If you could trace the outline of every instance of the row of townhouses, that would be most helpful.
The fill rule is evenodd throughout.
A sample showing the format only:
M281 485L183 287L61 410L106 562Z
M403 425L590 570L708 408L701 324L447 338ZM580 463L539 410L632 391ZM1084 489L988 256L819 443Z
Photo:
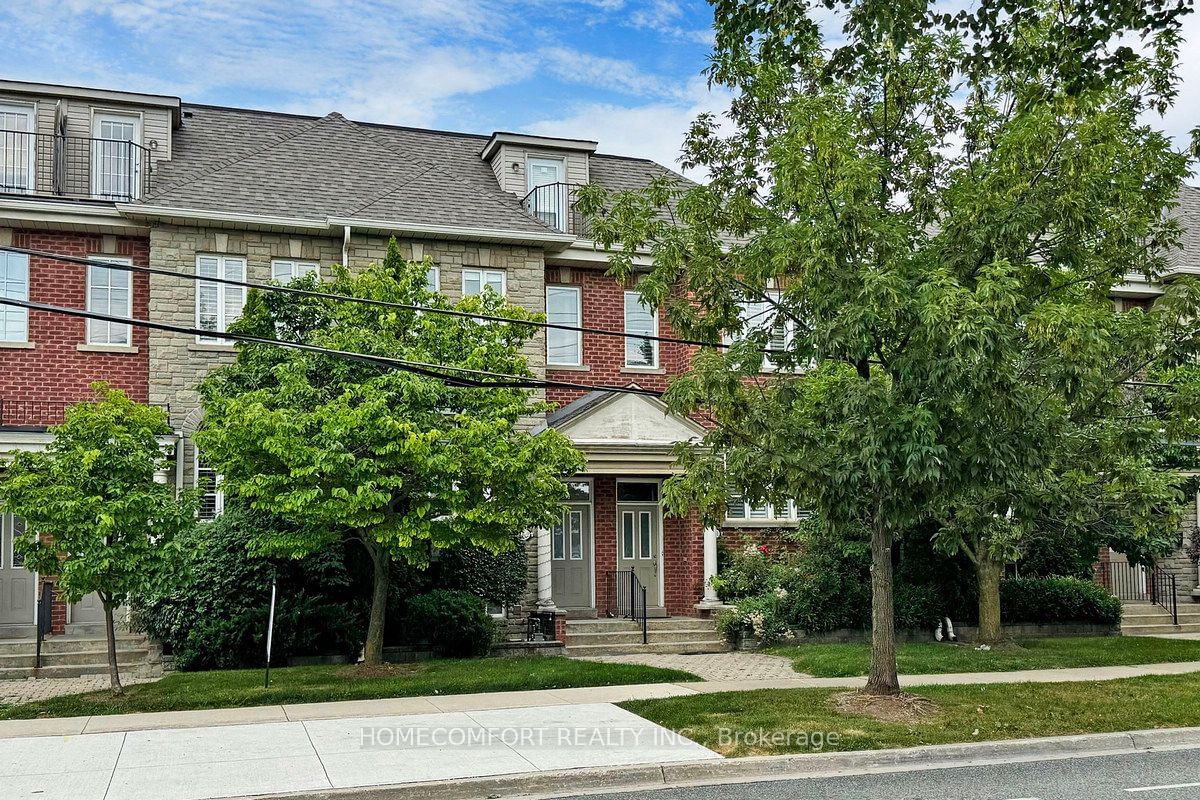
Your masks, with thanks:
M283 282L308 271L326 274L331 264L364 265L381 258L393 235L408 258L432 258L431 283L451 300L492 287L513 303L547 315L552 322L640 334L671 335L663 316L642 306L636 294L606 274L606 253L589 239L587 224L572 207L574 187L591 182L611 189L635 188L671 171L648 160L598 153L596 142L498 132L480 135L353 122L334 112L320 118L186 103L174 97L0 80L0 245L212 277ZM706 580L716 572L718 535L730 542L743 529L764 537L797 521L797 508L751 507L733 497L724 529L705 529L697 517L663 516L660 484L673 470L672 447L704 433L693 421L669 415L656 400L644 396L547 388L544 396L557 407L542 423L567 435L587 456L586 472L569 480L571 499L561 523L531 540L529 609L557 610L573 617L604 616L612 605L616 571L634 570L645 585L651 616L701 617L718 604ZM88 396L88 383L102 379L170 413L177 486L207 486L202 514L219 514L223 501L190 438L201 423L196 384L205 373L234 359L233 346L216 336L192 336L0 306L0 452L42 448L67 406ZM224 284L137 273L0 251L0 296L220 332L241 312L245 290ZM664 388L670 376L686 369L692 351L684 345L553 330L529 343L527 357L537 375L577 383ZM13 557L12 542L21 522L9 517L0 528L0 630L24 634L34 622L37 579ZM55 606L55 628L96 623L102 611L87 598L73 607ZM1147 304L1158 289L1132 281L1121 290L1118 304ZM1200 269L1200 232L1178 256L1179 269ZM1186 189L1182 211L1200 227L1200 191ZM1179 558L1181 593L1197 586L1195 567Z

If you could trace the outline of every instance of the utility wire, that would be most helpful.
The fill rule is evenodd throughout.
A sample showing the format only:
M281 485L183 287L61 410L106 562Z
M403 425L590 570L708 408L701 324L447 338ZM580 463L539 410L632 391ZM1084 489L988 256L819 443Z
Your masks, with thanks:
M502 373L469 368L392 358L335 349L304 343L234 332L220 332L105 314L73 308L0 297L0 306L8 306L182 334L224 339L231 341L278 346L358 361L396 370L405 371L440 380L450 385L465 388L558 388L588 391L605 391L661 397L662 392L641 387L578 383ZM476 376L500 379L489 381L447 374L444 370L466 376Z
M727 350L732 345L683 338L648 334L637 334L585 326L576 326L546 321L518 320L506 317L350 296L280 285L218 277L205 277L194 274L153 267L91 259L84 257L55 254L50 252L11 246L0 246L0 252L9 252L79 264L184 279L200 282L227 285L317 299L359 303L371 306L521 325L614 337ZM786 351L767 349L761 351L766 354L782 354Z

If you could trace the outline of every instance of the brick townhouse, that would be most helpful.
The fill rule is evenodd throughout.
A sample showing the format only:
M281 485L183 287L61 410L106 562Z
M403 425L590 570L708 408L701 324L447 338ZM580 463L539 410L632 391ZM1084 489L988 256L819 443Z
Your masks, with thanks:
M670 170L646 160L598 153L596 142L498 132L480 135L353 122L334 112L321 118L184 103L180 98L0 80L0 245L144 265L196 276L285 281L308 270L327 275L331 264L361 266L380 258L393 235L408 258L432 257L429 282L452 300L490 288L556 322L651 336L671 336L664 316L639 304L636 294L606 275L606 253L594 244L572 202L574 187L589 182L612 188L637 187ZM560 525L531 534L529 596L511 617L536 609L583 621L612 613L631 573L645 589L649 616L695 619L718 605L706 582L716 571L718 535L734 541L741 530L763 535L796 523L797 508L753 508L733 497L724 529L705 528L695 514L675 519L663 513L660 483L674 471L672 447L704 434L697 422L668 414L656 399L632 394L546 389L557 410L528 423L532 431L551 425L574 441L588 458L585 472L568 480L571 498ZM87 396L87 384L101 378L170 413L175 468L163 478L182 486L213 484L190 437L203 422L195 388L200 377L233 358L234 348L217 336L188 336L12 308L0 310L0 452L44 447L65 406ZM221 332L241 311L245 292L232 286L161 275L150 276L0 251L0 295ZM663 388L670 376L686 368L691 350L676 343L552 330L529 343L526 354L536 374L578 383ZM36 579L11 557L19 520L8 518L0 542L0 635L27 635L34 618ZM95 623L98 605L87 599L71 608L56 606L56 630ZM1130 283L1122 292L1130 298L1152 298L1155 287ZM201 513L220 514L223 497L209 490Z

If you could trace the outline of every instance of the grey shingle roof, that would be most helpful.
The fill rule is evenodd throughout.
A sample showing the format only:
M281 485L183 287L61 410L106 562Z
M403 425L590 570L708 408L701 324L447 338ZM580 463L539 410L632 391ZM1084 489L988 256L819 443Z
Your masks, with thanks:
M159 164L143 203L153 206L307 219L348 218L388 221L410 225L454 226L534 234L557 233L521 210L519 198L501 189L489 164L478 156L487 136L351 122L335 112L319 118L247 110L184 105L184 123L174 134L172 159ZM655 175L674 173L646 160L597 155L590 162L593 181L617 190L643 185Z
M1168 252L1167 259L1171 266L1178 269L1189 268L1194 271L1200 269L1200 188L1186 185L1181 187L1178 197L1178 204L1170 214L1179 221L1183 228L1180 245L1180 248Z

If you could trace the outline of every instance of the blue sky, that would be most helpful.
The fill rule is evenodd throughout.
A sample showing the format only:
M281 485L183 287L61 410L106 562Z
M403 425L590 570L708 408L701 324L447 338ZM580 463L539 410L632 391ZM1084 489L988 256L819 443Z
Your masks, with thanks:
M21 30L21 35L2 35L0 74L7 78L95 86L178 95L187 101L318 114L336 110L353 119L489 133L496 129L599 139L601 151L643 156L673 164L686 126L699 111L723 109L723 97L709 93L701 76L710 44L711 10L702 0L311 0L39 0L0 7L0 32Z
M727 97L709 91L701 75L710 45L711 10L704 0L188 0L15 0L0 5L0 75L8 78L94 86L177 95L188 101L317 114L338 111L353 119L487 133L508 130L599 140L601 151L648 157L673 167L687 126L698 113L726 109ZM1200 14L1187 17L1180 99L1164 120L1150 120L1182 139L1200 121Z

